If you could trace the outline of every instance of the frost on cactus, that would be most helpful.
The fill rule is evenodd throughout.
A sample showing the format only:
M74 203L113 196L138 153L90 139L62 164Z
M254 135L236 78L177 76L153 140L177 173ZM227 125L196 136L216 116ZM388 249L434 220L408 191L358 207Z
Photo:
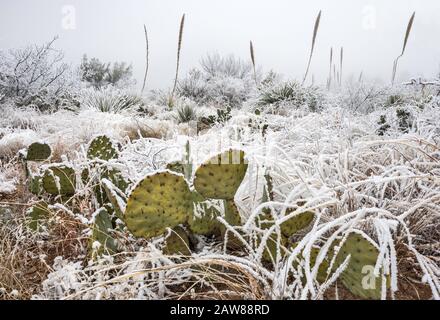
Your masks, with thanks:
M245 154L243 151L231 149L215 156L211 158L200 166L196 171L195 175L194 184L195 189L202 195L207 198L228 200L233 199L246 173L248 165L244 160Z
M242 225L242 220L238 209L235 203L231 200L226 200L228 201L224 201L224 212L225 214L224 219L229 225L233 227ZM227 248L233 250L237 250L242 249L244 245L240 239L236 235L231 232L228 232L226 226L222 224L221 231L222 237L226 237L227 233L227 240L226 244Z
M314 212L303 212L292 217L280 225L281 231L285 237L289 237L308 227L314 219ZM260 214L257 220L259 227L263 229L267 229L274 225L275 222L270 210L269 208L268 210L264 210L262 214ZM286 210L286 215L290 214L295 210L292 209Z
M285 236L281 234L280 236L279 243L279 247L278 244L278 236L276 233L272 233L268 238L266 242L262 257L263 261L267 262L269 263L274 262L279 258L283 258L286 252L285 248L288 244L288 240ZM258 247L259 246L262 240L261 236L257 242ZM280 254L280 257L278 257L278 254Z
M222 204L215 200L207 200L205 199L195 192L193 192L193 204L194 208L193 213L188 219L188 224L190 229L194 234L207 236L214 235L220 235L222 224L216 218L221 215L220 208Z
M107 197L112 205L114 211L117 217L121 219L123 218L123 214L125 210L126 202L125 196L123 192L116 187L111 181L107 179L103 179L101 182L103 188L105 192Z
M103 179L110 181L118 190L120 190L124 195L129 185L129 184L122 175L122 174L118 169L110 168L106 166L102 167L95 167L95 166L90 169L88 168L83 169L81 173L81 179L84 184L92 187L98 203L102 206L111 200L107 195L107 194L102 184Z
M147 176L137 184L128 198L124 219L128 228L135 236L149 238L163 234L167 228L173 228L180 224L185 223L192 214L193 210L192 194L186 181L183 176L168 171L164 171Z
M183 164L179 161L174 161L167 164L166 169L180 174L184 174L184 168Z
M321 284L326 280L327 276L327 271L329 267L329 263L328 259L324 259L320 264L318 268L317 277L316 275L316 280ZM305 259L303 256L303 250L296 258L293 262L293 266L296 270L301 263L302 268L302 273L301 280L304 286L306 282L306 277L304 274L304 267ZM315 266L320 249L317 247L312 247L310 253L310 265L309 263L310 270L315 267ZM296 247L299 243L295 243L292 247L292 249Z
M50 216L50 211L48 208L48 204L42 201L37 203L28 210L27 212L28 218L29 216L28 224L27 224L30 229L34 231L41 231L42 227Z
M351 256L347 267L340 276L342 283L354 294L362 298L371 299L381 299L382 275L375 277L373 272L379 255L379 250L372 240L368 239L367 236L359 232L353 232L348 235L346 240L342 245L336 257L333 269L335 271L344 261L349 254Z
M113 226L110 214L105 208L100 208L94 215L94 223L92 229L92 233L91 244L93 251L98 254L106 253L107 254L113 254L117 252L118 248L116 240L111 236L111 230L113 230ZM99 246L95 247L98 242Z
M164 254L169 255L177 255L190 256L191 254L190 247L190 243L188 235L185 229L180 226L178 226L171 230L170 229L170 233L165 238L165 245L163 249Z
M46 192L52 195L71 196L75 194L76 179L76 175L74 169L65 165L52 165L47 167L44 173L42 180L43 187Z
M30 145L27 150L26 159L28 161L43 161L48 159L51 155L51 149L49 145L45 143L43 143L35 142Z
M114 144L109 137L104 135L96 137L92 140L89 146L87 153L87 157L90 159L98 159L102 160L107 161L111 159L115 159L118 157L118 153L117 149Z
M30 176L29 190L32 194L37 195L37 196L41 194L42 190L42 176L41 176L38 174L30 174Z

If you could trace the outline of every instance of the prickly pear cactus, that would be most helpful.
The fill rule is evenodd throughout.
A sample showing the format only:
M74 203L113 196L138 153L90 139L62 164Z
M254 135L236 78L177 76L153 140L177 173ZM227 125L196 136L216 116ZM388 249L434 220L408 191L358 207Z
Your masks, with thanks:
M38 174L30 174L29 181L29 190L32 194L37 195L37 196L41 194L42 190L42 176Z
M242 225L242 220L238 209L236 205L233 200L224 200L224 212L225 214L224 218L227 223L232 226L238 226ZM226 238L225 237L227 232L227 239L226 247L232 250L237 250L242 249L244 245L242 241L235 235L231 232L228 232L226 228L222 223L221 228L221 232L222 238Z
M305 212L297 215L284 222L280 226L282 232L284 236L289 237L295 234L301 230L304 229L310 225L314 218L314 212ZM274 219L269 209L268 211L264 211L257 219L257 223L261 229L267 229L271 227L274 223ZM286 215L292 212L292 210L287 210Z
M98 159L107 161L111 159L115 159L118 157L118 153L117 149L114 144L109 137L103 135L97 137L92 140L89 146L87 153L87 157L90 159Z
M207 236L214 235L220 235L221 229L222 224L216 218L221 215L220 209L222 204L215 200L207 200L202 197L194 192L194 201L193 203L194 207L193 214L188 219L188 224L190 229L194 234Z
M347 238L338 252L333 269L335 270L341 265L348 255L351 255L349 263L347 267L340 276L342 283L354 294L362 298L369 299L381 299L382 276L375 277L373 271L378 258L379 250L372 240L371 240L364 234L360 232L352 232Z
M245 155L244 151L234 150L231 149L213 157L204 163L196 170L194 182L194 187L200 194L206 198L230 200L234 198L235 194L241 183L246 173L248 165L244 159Z
M94 215L94 223L92 229L91 246L94 253L99 255L103 253L112 254L117 252L118 248L116 240L111 236L111 230L113 229L113 225L111 220L111 216L105 208L100 208Z
M44 173L42 180L42 184L45 191L51 195L55 195L70 196L75 194L76 179L76 175L74 169L65 165L52 165L47 167Z
M48 159L51 155L51 149L49 145L45 143L43 143L35 142L30 145L27 150L26 159L28 161L44 161Z
M164 171L147 176L137 184L128 198L124 219L128 228L135 236L149 238L163 234L167 228L173 228L180 224L185 223L193 213L193 207L192 194L187 183L182 175L175 174L169 171Z
M179 161L175 161L167 164L166 169L176 173L183 174L184 174L184 168L183 164Z
M185 229L180 226L178 226L171 230L170 234L165 238L165 245L163 249L164 254L169 255L177 255L190 256L191 254L190 247L190 243L188 235Z
M50 211L48 208L48 204L43 201L36 203L35 205L28 209L27 214L29 218L27 226L32 230L35 231L41 231L43 226L47 220L50 216Z
M281 232L287 237L289 237L295 234L299 231L308 227L312 222L315 216L313 212L305 212L297 215L293 217L281 224ZM286 215L290 213L292 211L288 210L287 209L286 214Z
M263 261L270 263L276 261L277 259L277 255L280 254L282 259L283 256L284 258L285 253L286 253L284 248L282 247L286 247L288 243L288 239L283 235L281 234L279 250L278 252L278 247L277 240L278 242L278 237L276 233L273 233L267 240L265 249L264 249L262 257ZM259 246L261 240L256 242Z
M329 261L326 259L324 259L319 266L318 271L316 278L316 279L319 283L323 283L326 280L327 276L327 271L329 267ZM321 250L317 247L313 247L311 250L310 255L310 268L313 268L315 266L318 255L320 251ZM297 257L297 259L293 261L293 266L296 270L298 267L299 263L304 262L305 260L301 252ZM302 283L305 284L306 280L306 276L303 274L301 278ZM298 243L295 243L292 247L292 249L296 247Z
M106 179L102 179L101 184L105 192L107 197L112 205L114 212L118 218L123 219L123 214L125 210L126 204L126 199L124 193L115 186L110 180Z

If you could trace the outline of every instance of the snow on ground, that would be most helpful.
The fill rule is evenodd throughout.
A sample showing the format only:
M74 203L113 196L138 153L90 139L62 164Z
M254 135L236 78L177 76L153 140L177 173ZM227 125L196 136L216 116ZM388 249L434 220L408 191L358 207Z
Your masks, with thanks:
M80 298L89 299L112 298L176 298L171 287L196 281L215 291L203 273L192 267L196 264L210 263L227 264L261 285L250 290L241 287L242 298L323 298L323 293L336 279L320 284L312 280L317 271L306 263L304 270L308 281L287 282L286 274L291 270L291 261L298 255L304 256L307 262L313 245L320 245L322 258L335 237L355 227L362 230L377 242L380 253L377 267L382 267L391 276L391 291L395 294L399 287L395 245L404 243L424 275L423 280L431 288L434 299L440 297L438 243L434 243L430 254L423 254L428 233L414 234L438 223L440 204L440 116L438 100L434 99L422 107L405 105L413 124L407 132L401 130L395 107L377 109L368 113L358 113L345 106L332 103L315 113L285 108L283 115L267 113L257 114L244 108L233 110L231 119L223 125L217 124L197 136L195 124L177 124L171 112L160 111L160 115L144 117L132 112L109 113L84 108L75 112L63 110L48 114L5 106L0 123L0 154L11 159L21 149L38 140L47 141L61 155L65 155L77 166L84 158L84 147L96 134L107 134L122 144L121 158L114 164L136 182L147 174L164 167L169 161L182 159L186 142L190 141L192 159L199 164L210 155L232 146L242 148L246 153L250 166L246 177L235 198L243 218L249 218L244 226L232 230L240 230L250 234L257 232L253 221L263 208L261 202L264 171L269 169L274 179L276 199L267 205L284 210L297 201L305 202L305 207L318 213L318 219L292 252L289 261L278 261L274 269L267 268L260 261L263 247L250 248L248 256L238 257L226 254L220 245L207 245L187 262L176 262L162 254L158 247L158 242L144 243L135 252L127 252L123 263L115 257L107 257L84 266L81 259L56 258L52 269L34 298ZM10 167L2 165L0 173L0 194L13 193L18 180ZM377 133L381 126L377 121L385 114L389 126L382 136ZM264 124L268 126L263 135L261 128ZM425 222L413 222L423 216ZM288 217L299 213L295 210ZM129 275L133 281L127 281Z

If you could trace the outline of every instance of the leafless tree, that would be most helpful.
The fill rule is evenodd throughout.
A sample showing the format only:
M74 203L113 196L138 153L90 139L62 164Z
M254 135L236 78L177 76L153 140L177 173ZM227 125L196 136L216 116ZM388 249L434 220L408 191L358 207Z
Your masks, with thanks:
M56 96L62 93L68 86L69 77L67 75L70 66L63 61L64 53L58 50L54 49L54 42L59 38L55 37L50 41L41 45L32 45L19 49L12 49L6 52L0 52L0 93L6 97L14 97L23 98L43 92Z

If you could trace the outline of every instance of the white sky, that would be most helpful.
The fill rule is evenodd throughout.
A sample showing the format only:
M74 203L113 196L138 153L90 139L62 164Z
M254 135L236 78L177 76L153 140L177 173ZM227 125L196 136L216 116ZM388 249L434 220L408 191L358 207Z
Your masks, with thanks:
M56 45L65 51L68 61L79 63L82 54L87 53L89 57L97 57L105 61L126 61L133 64L135 77L141 84L145 60L143 24L147 25L150 38L150 71L147 84L148 88L171 86L174 73L178 28L181 15L186 12L186 16L181 65L181 75L197 64L201 57L209 52L232 53L244 59L249 59L249 40L254 41L257 63L266 71L273 69L291 78L300 78L304 73L309 52L314 21L319 9L323 11L314 59L312 63L311 72L318 81L324 81L328 73L329 50L331 46L338 48L344 46L345 58L344 75L357 77L362 70L368 78L390 80L393 60L400 53L407 23L412 12L416 10L416 19L405 56L401 59L399 75L401 79L420 75L431 77L439 73L440 59L440 0L222 0L37 0L0 0L0 50L46 41L55 35L61 36ZM65 29L66 21L74 22L74 29ZM68 15L74 7L74 16ZM75 21L66 19L73 16Z

